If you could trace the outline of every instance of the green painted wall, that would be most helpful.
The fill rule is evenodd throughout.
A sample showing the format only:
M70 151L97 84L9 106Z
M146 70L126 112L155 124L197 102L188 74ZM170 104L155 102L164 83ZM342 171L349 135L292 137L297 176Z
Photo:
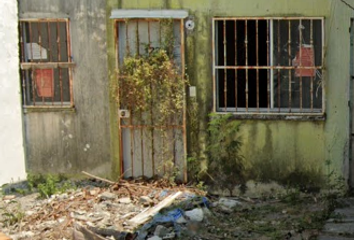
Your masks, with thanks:
M243 154L249 163L249 169L253 176L265 180L273 179L282 180L296 176L306 181L307 177L321 180L319 176L327 173L326 160L331 160L331 167L348 178L349 166L349 111L348 104L350 36L349 32L350 18L354 16L354 11L338 0L232 0L107 0L107 35L109 66L112 85L115 81L114 75L115 59L113 21L109 19L109 13L113 8L130 9L184 9L189 11L196 24L194 31L186 35L186 62L191 84L197 86L197 95L199 123L197 127L198 131L199 156L203 156L203 151L207 137L206 131L208 116L212 109L212 74L211 29L212 17L221 16L239 17L244 16L250 17L273 16L294 16L325 17L325 67L326 121L296 120L236 120L243 122L241 132L244 144L242 150ZM118 168L119 141L118 140L116 108L112 95L111 100L111 115L113 170ZM350 4L354 5L354 0L346 0Z

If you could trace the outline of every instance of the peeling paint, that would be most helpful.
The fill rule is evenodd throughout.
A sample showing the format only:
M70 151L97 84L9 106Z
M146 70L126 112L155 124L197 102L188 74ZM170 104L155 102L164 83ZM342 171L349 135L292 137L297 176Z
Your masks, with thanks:
M326 74L326 119L304 119L300 122L296 119L270 120L261 119L237 120L243 122L241 134L243 138L242 152L252 168L255 178L261 174L269 174L265 180L297 177L313 177L319 180L326 174L325 167L326 159L332 162L331 169L348 178L348 173L344 166L348 166L348 148L349 114L346 94L349 83L349 57L350 49L348 29L350 22L350 18L354 17L354 12L336 0L293 0L289 1L271 0L251 0L247 1L235 0L232 5L229 0L210 0L202 1L172 0L167 4L170 9L183 9L188 10L195 20L195 29L187 35L186 44L187 71L192 86L196 86L198 93L197 100L199 104L200 128L199 136L201 153L205 150L205 145L208 139L206 133L208 114L212 109L212 93L211 52L211 17L239 17L292 16L325 17L325 33L326 57L325 62ZM161 9L166 8L163 2L159 4L152 0L145 1L141 0L133 1L125 0L119 1L107 0L107 14L110 10L120 6L124 9ZM114 72L115 64L113 21L107 19L107 43L110 73ZM119 147L119 141L116 129L112 127L112 145L115 149L112 156L113 166L118 165ZM111 126L117 125L116 108L113 97L111 101ZM110 82L116 81L113 73Z
M107 70L107 58L105 45L106 39L106 29L102 27L106 22L105 0L30 0L19 0L21 16L38 17L56 17L69 18L70 22L71 54L76 65L73 71L73 92L75 108L72 112L60 110L54 112L43 111L39 112L29 112L24 115L27 157L29 170L38 173L65 173L69 175L79 173L84 170L103 176L108 176L107 172L110 172L110 147L109 143L110 135L109 126Z

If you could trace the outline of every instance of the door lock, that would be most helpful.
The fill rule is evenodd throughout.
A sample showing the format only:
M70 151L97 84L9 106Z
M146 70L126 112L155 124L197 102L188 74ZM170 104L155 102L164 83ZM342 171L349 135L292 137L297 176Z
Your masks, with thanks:
M121 108L118 112L120 118L130 118L130 111L128 110L122 109Z

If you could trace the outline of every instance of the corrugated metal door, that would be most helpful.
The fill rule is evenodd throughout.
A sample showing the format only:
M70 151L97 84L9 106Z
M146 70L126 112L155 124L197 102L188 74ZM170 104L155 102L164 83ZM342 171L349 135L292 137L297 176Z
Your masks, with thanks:
M152 177L174 176L180 180L186 181L187 177L186 170L186 135L185 94L183 94L183 108L170 115L163 121L161 121L161 116L158 106L159 96L152 97L149 101L149 109L145 110L138 110L133 106L129 106L125 103L129 95L124 87L124 77L120 72L118 85L119 113L120 155L122 169L122 173L125 178ZM162 48L162 42L166 40L164 34L162 23L163 20L143 19L130 19L116 22L117 32L117 49L118 69L121 68L126 56L135 56L143 54L151 54L148 52L157 51ZM180 19L171 21L170 27L170 31L173 35L173 61L178 68L181 78L184 78L184 31L183 20ZM150 86L150 91L156 91L160 87L153 83L148 83ZM185 91L184 86L182 91Z

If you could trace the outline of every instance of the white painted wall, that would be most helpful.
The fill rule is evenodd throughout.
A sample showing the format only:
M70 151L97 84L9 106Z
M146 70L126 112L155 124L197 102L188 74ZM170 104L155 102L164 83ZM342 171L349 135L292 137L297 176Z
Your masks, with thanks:
M18 25L18 9L16 0L0 0L0 86L0 186L5 183L21 180L25 178L25 167L22 126L21 105L19 66Z

